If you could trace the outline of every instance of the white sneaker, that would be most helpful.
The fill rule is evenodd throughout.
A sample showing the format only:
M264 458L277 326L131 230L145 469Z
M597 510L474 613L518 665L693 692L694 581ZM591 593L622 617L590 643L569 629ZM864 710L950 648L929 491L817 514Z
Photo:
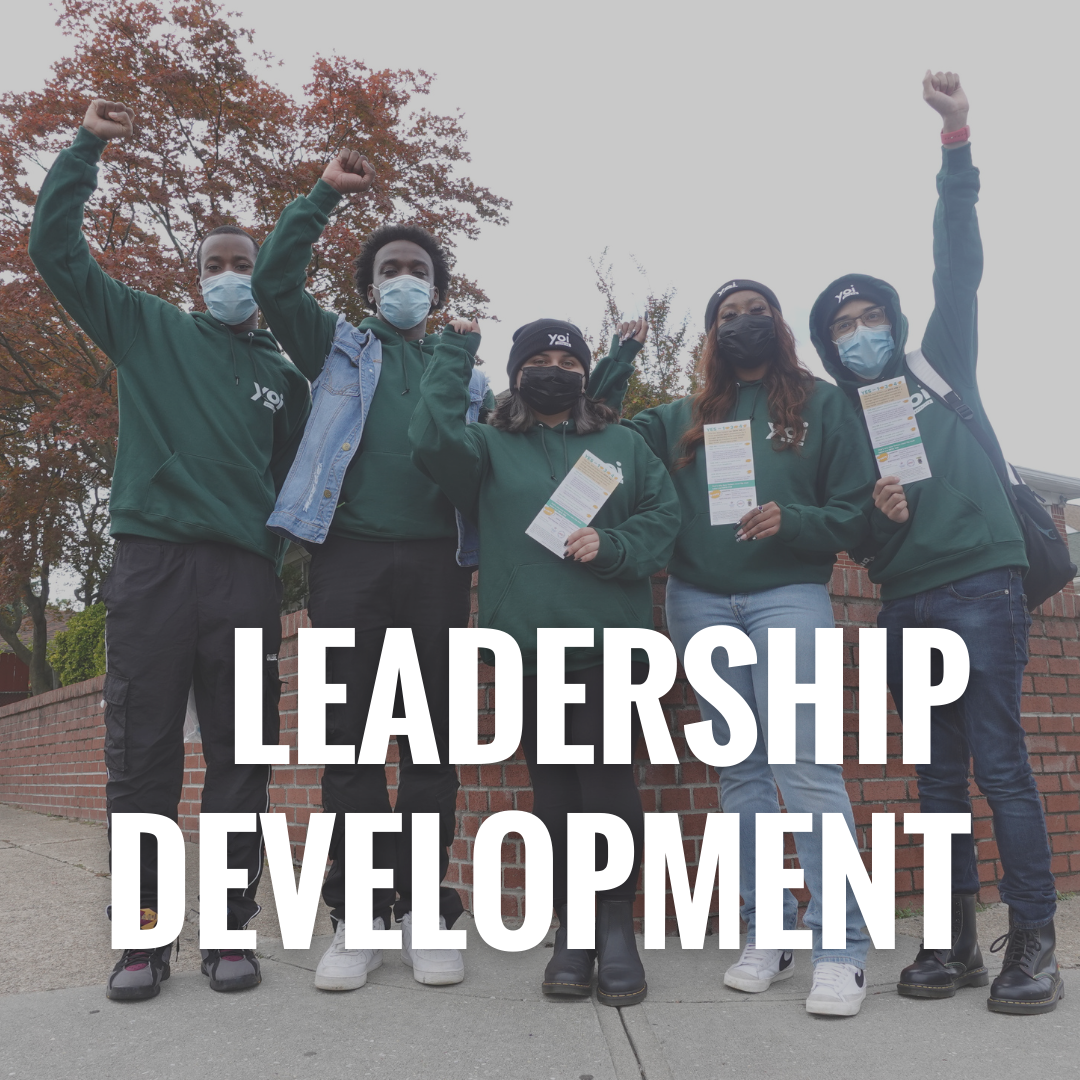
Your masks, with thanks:
M789 978L794 974L793 953L789 950L764 949L760 950L752 943L748 942L743 950L739 960L726 971L724 978L725 985L745 992L756 993L766 991L773 982L781 981Z
M383 956L381 950L369 949L346 949L345 944L345 920L340 920L337 924L333 941L318 963L315 976L315 987L330 991L344 991L356 989L365 985L368 973L382 966ZM373 919L373 930L384 930L385 926L382 917Z
M814 966L814 976L811 991L805 1002L807 1012L821 1015L852 1016L857 1014L866 995L864 971L853 965L835 962L821 962Z
M412 920L411 912L405 914L401 920L402 942L402 961L413 970L413 976L416 981L428 985L449 985L461 982L464 977L464 967L461 952L455 949L421 949L412 947ZM446 930L445 918L440 915L440 928Z

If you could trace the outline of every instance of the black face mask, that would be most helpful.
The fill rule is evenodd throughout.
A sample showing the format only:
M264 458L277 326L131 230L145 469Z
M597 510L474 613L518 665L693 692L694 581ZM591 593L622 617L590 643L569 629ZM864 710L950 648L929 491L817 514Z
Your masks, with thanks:
M521 380L517 392L526 405L538 414L549 416L570 409L582 394L584 380L581 373L552 366L528 366L522 369Z
M772 317L763 315L741 315L720 325L716 332L717 345L724 358L738 368L754 368L765 362L775 359L777 352L777 342L775 322Z

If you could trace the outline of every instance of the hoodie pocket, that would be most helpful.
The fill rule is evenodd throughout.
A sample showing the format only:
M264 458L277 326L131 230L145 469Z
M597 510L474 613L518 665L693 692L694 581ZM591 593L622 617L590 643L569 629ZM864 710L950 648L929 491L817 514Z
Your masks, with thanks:
M252 467L175 451L150 479L140 510L147 514L201 526L209 530L239 538L249 537L256 530L260 535L273 507L272 491Z
M567 628L582 627L598 628L593 644L598 654L602 644L600 628L651 625L651 591L648 579L633 583L643 588L644 603L634 603L620 582L599 580L584 567L574 563L520 565L515 568L489 615L481 612L481 624L503 630L513 636L525 655L535 655L537 627Z

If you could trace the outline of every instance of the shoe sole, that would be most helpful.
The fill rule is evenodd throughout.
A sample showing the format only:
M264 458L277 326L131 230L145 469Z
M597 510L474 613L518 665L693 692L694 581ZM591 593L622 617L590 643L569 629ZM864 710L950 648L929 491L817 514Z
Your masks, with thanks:
M107 986L106 995L109 1000L120 1001L127 1001L150 1000L157 996L160 992L160 984L168 979L170 974L169 968L165 967L163 971L161 978L157 984L150 987L132 987L128 988Z
M794 965L792 964L780 971L769 980L754 979L737 975L732 976L729 972L725 972L724 983L728 987L749 993L758 993L766 991L773 983L786 980L794 975Z
M1032 1015L1050 1012L1055 1010L1059 1001L1064 999L1064 986L1063 982L1058 985L1056 992L1049 998L1029 1003L1025 1003L1007 999L988 998L987 1003L988 1010L993 1012L1016 1015Z
M314 983L317 989L334 992L341 991L348 991L361 988L366 984L368 974L382 966L382 960L381 955L378 960L367 967L361 976L331 978L327 976L320 977L317 972Z
M610 994L597 987L597 1001L601 1004L612 1007L619 1007L636 1005L645 999L647 995L647 982L638 990L626 993Z
M204 975L210 976L210 989L219 992L231 992L255 987L261 984L261 971L252 975L230 980L217 980L212 976L204 963L201 969Z
M857 1015L865 998L861 998L855 1002L842 1002L828 1001L817 1003L806 1002L806 1009L807 1013L814 1015L847 1017Z
M988 985L989 981L988 973L986 967L968 973L947 986L937 986L922 984L897 983L897 991L899 995L927 999L944 999L953 997L958 989L966 987L980 987Z
M446 971L417 971L410 958L403 952L401 961L408 967L412 968L414 980L424 985L452 985L462 982L464 978L464 967Z
M592 983L585 984L561 982L543 982L542 987L542 994L550 996L567 996L582 997L589 996L592 991Z

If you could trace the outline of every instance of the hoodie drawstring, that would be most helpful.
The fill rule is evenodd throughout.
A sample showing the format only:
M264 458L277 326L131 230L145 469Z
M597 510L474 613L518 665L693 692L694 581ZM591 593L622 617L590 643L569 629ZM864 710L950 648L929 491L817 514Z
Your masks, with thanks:
M541 432L541 440L550 472L550 478L555 481L556 478L554 467L546 444L545 425L541 422L539 425Z

